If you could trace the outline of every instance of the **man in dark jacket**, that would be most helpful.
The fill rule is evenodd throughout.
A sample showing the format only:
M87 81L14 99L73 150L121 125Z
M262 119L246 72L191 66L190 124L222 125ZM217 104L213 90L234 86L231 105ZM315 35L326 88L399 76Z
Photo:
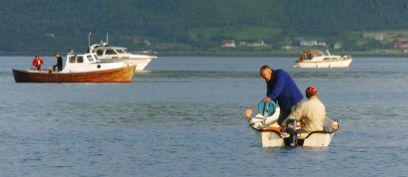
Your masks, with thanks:
M63 65L63 60L60 54L58 53L57 52L54 56L57 60L57 64L53 66L53 69L55 72L57 67L58 70L57 71L62 71Z
M266 80L267 86L267 90L266 97L264 97L263 102L268 102L272 100L280 106L281 112L279 117L277 121L280 126L284 120L289 116L295 106L303 100L303 96L299 89L289 74L283 70L280 69L274 70L268 65L265 65L260 68L260 74L262 78Z

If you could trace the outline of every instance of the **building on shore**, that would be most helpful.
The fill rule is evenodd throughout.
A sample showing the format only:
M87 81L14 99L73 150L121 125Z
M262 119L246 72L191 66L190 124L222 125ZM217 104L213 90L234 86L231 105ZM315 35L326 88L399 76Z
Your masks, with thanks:
M408 40L406 39L398 39L393 42L395 48L406 49L408 49Z
M300 40L299 42L299 46L308 46L306 47L315 46L319 46L324 47L326 46L326 42L322 41L310 40Z
M221 44L221 48L235 48L236 47L235 42L234 40L223 40Z

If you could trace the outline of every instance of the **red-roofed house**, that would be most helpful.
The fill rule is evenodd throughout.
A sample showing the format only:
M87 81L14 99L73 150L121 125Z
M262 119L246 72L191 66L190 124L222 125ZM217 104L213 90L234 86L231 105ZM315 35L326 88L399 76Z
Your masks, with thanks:
M404 39L399 39L394 41L394 46L397 48L404 49L408 48L408 40Z
M223 40L221 46L221 48L235 48L236 47L235 42L234 40Z

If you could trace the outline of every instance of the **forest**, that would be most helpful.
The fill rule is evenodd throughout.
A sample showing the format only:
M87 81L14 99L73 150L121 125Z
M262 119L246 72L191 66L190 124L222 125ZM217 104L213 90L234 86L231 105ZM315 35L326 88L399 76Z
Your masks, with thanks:
M347 50L368 50L372 48L392 48L391 42L378 42L363 35L368 32L403 31L408 29L408 1L404 0L340 0L222 0L123 0L119 1L103 0L74 0L70 1L50 0L7 0L2 2L2 11L0 11L0 52L43 52L77 50L84 50L88 44L88 33L92 32L93 42L98 42L105 39L105 34L109 32L111 44L125 46L132 50L153 50L164 53L190 51L195 52L218 51L222 40L231 39L238 41L252 41L263 40L270 46L261 50L278 50L285 45L294 45L298 39L320 40L326 41L330 47L339 42L343 44L343 48ZM245 48L236 50L250 50Z

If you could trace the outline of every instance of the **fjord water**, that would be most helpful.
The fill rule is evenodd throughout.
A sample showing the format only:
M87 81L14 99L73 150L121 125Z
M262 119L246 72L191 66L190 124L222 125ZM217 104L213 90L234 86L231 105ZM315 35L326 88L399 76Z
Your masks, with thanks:
M350 68L344 69L303 70L291 68L291 62L296 58L284 57L257 58L253 57L161 57L150 64L148 68L151 72L137 73L132 84L18 84L14 82L10 68L28 68L32 57L0 57L0 117L0 176L299 176L404 176L408 174L408 137L407 133L408 117L408 58L367 57L355 57ZM330 146L326 148L261 148L255 132L249 128L243 114L247 107L254 107L265 94L265 82L258 77L258 68L263 64L270 64L275 68L282 68L289 72L302 90L310 85L315 85L319 90L321 99L325 104L329 116L341 122L341 129L334 137ZM46 64L54 63L53 58L46 58Z

